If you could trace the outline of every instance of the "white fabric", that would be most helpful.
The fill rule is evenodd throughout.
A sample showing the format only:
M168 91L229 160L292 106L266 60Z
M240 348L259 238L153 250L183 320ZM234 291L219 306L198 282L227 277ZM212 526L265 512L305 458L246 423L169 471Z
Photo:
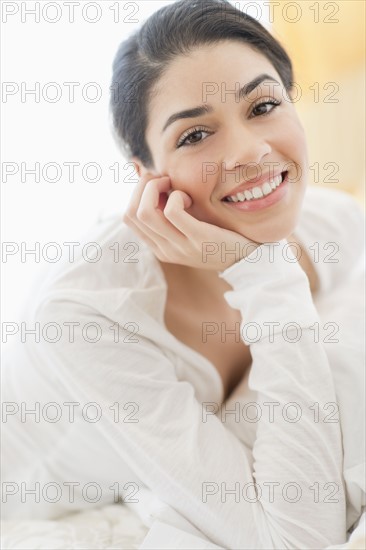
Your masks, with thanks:
M1 550L37 550L41 549L48 550L100 549L137 550L140 546L148 530L139 517L125 505L115 504L86 510L73 514L68 514L60 518L52 520L3 520L1 527Z
M55 334L51 327L38 343L29 335L23 344L19 338L3 365L3 400L10 403L3 429L2 479L15 494L3 499L2 512L4 519L54 519L68 513L114 503L113 486L150 529L142 548L163 547L174 537L177 548L320 548L343 544L365 506L364 433L363 273L364 269L363 213L355 201L343 192L309 187L296 234L309 253L320 251L319 262L315 263L321 282L320 291L313 300L305 274L288 250L286 260L282 254L287 241L273 248L274 261L270 261L267 244L260 247L263 256L255 262L256 252L220 274L234 289L224 295L230 306L240 310L244 323L256 323L264 330L261 338L250 345L253 359L251 370L224 404L222 382L214 366L204 357L177 340L164 326L166 284L161 268L148 247L117 217L100 223L87 234L85 242L97 241L103 250L100 261L91 264L81 256L52 270L44 284L34 291L34 301L26 309L28 327L39 321L41 329L52 322L62 331L58 341L48 342ZM228 493L225 503L220 487L224 482L229 490L255 481L263 490L272 482L280 489L272 503L265 489L257 502ZM21 401L29 408L54 402L62 409L62 417L56 422L20 417ZM256 424L235 416L230 410L242 412L246 404L255 402L264 413ZM298 342L287 342L279 332L285 324L297 322L302 332ZM103 414L97 422L88 422L79 414L82 408L93 401ZM301 499L295 503L281 497L285 484L297 482L301 489ZM296 403L302 414L299 422L288 422L279 414L290 403ZM48 482L62 488L61 498L53 504L41 493ZM101 488L97 502L86 502L85 488L88 483ZM219 411L202 422L203 402L219 406ZM22 481L27 489L40 483L40 500L22 493ZM95 329L81 334L87 323L98 323L101 339L91 344ZM267 322L278 323L272 343L264 331ZM328 404L339 403L340 423L329 421L334 408ZM211 489L220 489L204 501L201 490L208 482ZM75 402L75 421L70 423L68 403ZM275 422L269 422L268 402L274 403ZM74 502L70 501L67 483L75 483ZM315 341L314 323L320 323L320 342ZM69 325L76 322L74 340L70 341ZM314 422L314 403L318 404L319 422ZM319 502L314 503L314 487L319 488ZM294 329L287 331L288 338L296 336ZM117 322L119 326L119 341L115 341ZM338 334L331 334L336 323L339 327ZM117 421L115 403L120 403ZM114 255L119 242L119 259ZM333 257L334 246L340 248ZM89 417L96 413L90 407Z

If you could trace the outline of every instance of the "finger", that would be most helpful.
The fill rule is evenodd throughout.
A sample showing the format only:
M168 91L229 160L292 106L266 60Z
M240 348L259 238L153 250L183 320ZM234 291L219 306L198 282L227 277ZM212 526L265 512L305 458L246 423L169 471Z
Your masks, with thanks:
M192 204L192 200L189 195L181 191L175 190L170 195L164 210L164 215L174 226L178 230L188 238L193 239L198 234L202 234L202 231L208 224L201 222L185 211L185 208L189 208Z
M146 185L140 201L140 205L137 211L136 216L139 222L141 222L148 227L151 231L167 240L168 240L187 239L174 225L173 226L165 216L163 212L159 207L161 203L161 194L166 193L167 194L171 187L171 182L161 179L150 180ZM171 193L166 204L169 204L170 196L174 193ZM164 211L165 213L166 206L165 205Z
M146 186L149 181L159 179L169 179L169 176L157 176L151 173L147 173L140 178L138 183L132 194L130 201L125 213L129 217L134 217L137 210L139 206L142 195Z
M159 255L161 254L161 250L158 244L150 238L147 236L146 232L141 229L140 228L136 223L129 219L127 224L137 236L151 248L155 254L155 255Z
M163 212L167 202L169 196L168 193L164 193L166 192L162 193L161 193L159 197L159 202L157 208L161 211Z
M142 222L137 217L137 212L140 206L141 198L147 185L152 181L156 182L158 180L162 183L161 190L167 190L159 196L158 208L162 211L163 207L165 206L168 195L169 189L171 190L170 179L168 176L157 176L151 173L147 173L142 177L141 177L128 205L123 217L123 221L135 231L135 233L153 249L154 253L161 252L165 250L167 244L167 240L157 234L152 234L151 230Z

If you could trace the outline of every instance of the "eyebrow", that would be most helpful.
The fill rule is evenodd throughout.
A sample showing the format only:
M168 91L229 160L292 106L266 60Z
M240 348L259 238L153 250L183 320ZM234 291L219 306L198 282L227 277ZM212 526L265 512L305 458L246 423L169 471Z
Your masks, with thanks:
M214 110L212 106L205 104L194 108L181 111L170 116L162 129L162 133L166 130L168 126L181 119L194 118L213 112ZM267 74L261 74L246 84L240 89L236 95L236 101L243 98L247 96L264 81L268 81L275 82L280 84L276 79L271 76Z

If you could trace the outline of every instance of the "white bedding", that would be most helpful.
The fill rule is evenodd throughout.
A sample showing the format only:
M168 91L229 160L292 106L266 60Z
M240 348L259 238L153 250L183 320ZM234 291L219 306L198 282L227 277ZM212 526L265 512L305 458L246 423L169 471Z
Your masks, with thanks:
M152 528L146 527L138 515L132 511L124 504L112 504L95 509L78 513L70 514L56 520L6 520L1 522L1 549L6 550L14 549L29 550L45 549L52 550L83 549L87 550L108 549L126 549L133 550L141 548L156 548L154 541L156 534ZM160 550L167 547L171 550L175 548L218 548L181 530L177 530L165 523L156 522L154 526L159 533ZM328 547L328 549L360 550L366 548L365 527L365 514L363 514L357 529L353 532L347 544ZM165 537L167 544L160 544Z
M1 544L1 549L17 549L28 550L45 549L49 550L64 549L138 549L149 529L145 527L139 517L123 504L113 504L99 508L78 513L70 514L56 520L6 520L1 522L2 527Z

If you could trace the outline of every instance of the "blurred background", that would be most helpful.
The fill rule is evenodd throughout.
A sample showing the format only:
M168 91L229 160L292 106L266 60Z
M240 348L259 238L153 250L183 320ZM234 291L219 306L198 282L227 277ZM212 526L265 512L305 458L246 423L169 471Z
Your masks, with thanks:
M295 73L295 81L300 84L302 92L301 100L296 104L307 134L310 158L319 163L319 178L314 178L313 183L342 189L352 194L364 207L365 193L365 17L366 2L355 0L308 2L289 2L285 0L272 1L274 17L271 32L285 47L293 62ZM297 3L298 8L290 6Z
M112 140L108 115L109 88L111 81L111 65L119 43L138 28L156 9L173 2L169 0L106 1L94 2L80 0L72 13L64 2L2 2L1 62L2 66L2 171L1 223L3 247L2 264L2 320L8 322L20 322L29 297L51 265L52 249L42 254L48 243L80 242L98 220L124 211L137 179ZM284 45L293 61L299 93L296 105L308 137L311 171L309 183L346 190L364 205L365 166L365 2L356 0L326 1L233 1L232 5L256 18Z

